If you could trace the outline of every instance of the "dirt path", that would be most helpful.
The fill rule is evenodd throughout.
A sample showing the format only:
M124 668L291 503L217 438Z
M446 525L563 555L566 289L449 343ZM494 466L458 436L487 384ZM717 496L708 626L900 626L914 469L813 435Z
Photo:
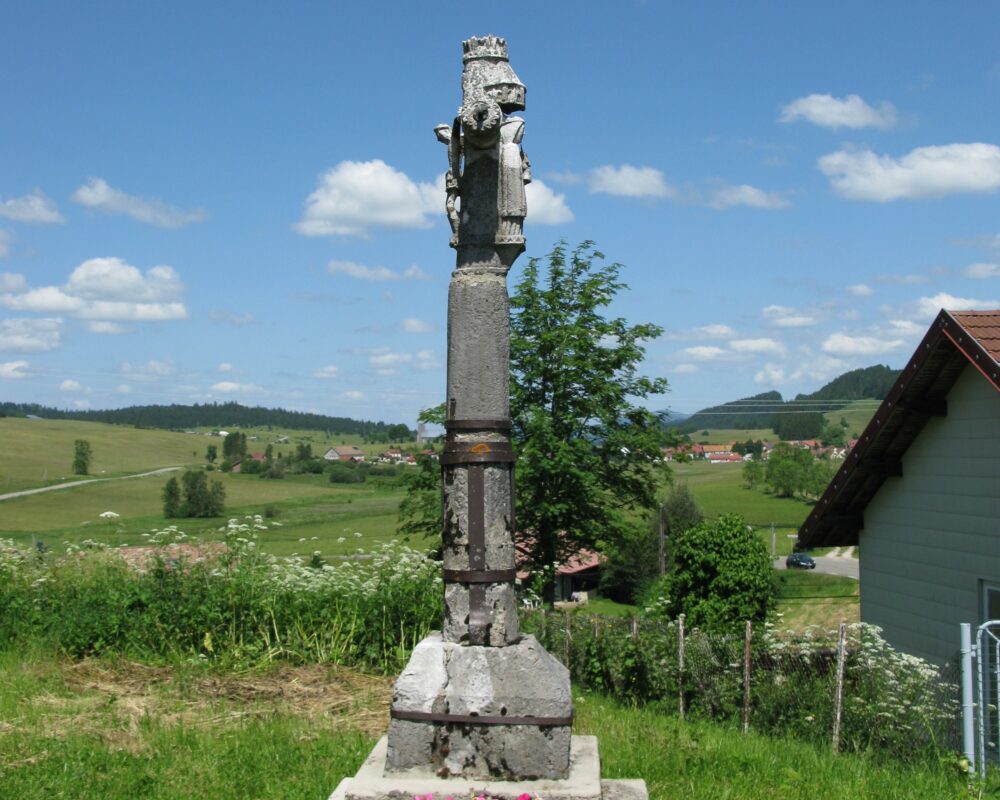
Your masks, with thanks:
M43 487L2 494L0 494L0 501L41 493L101 482L139 478L175 471L182 468L178 466L171 466L143 473L109 478L97 478L78 481L74 481Z

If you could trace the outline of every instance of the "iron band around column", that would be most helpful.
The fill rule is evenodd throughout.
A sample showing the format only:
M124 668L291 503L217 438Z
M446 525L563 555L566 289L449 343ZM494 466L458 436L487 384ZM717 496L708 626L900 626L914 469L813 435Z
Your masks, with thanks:
M391 718L405 721L424 722L433 722L457 724L500 725L563 726L572 725L573 719L572 715L564 717L518 716L470 715L399 710L394 708L390 712Z
M498 583L511 582L516 579L516 569L488 570L467 570L443 569L443 578L446 583Z
M483 419L449 419L444 422L444 426L447 431L489 431L510 432L512 425L510 418L485 418Z
M440 460L441 465L470 464L509 463L514 463L516 459L510 443L506 442L448 442L445 447Z

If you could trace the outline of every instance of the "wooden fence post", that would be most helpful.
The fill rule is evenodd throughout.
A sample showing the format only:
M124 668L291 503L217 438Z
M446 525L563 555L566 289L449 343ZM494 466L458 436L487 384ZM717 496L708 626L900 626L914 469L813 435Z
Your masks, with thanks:
M743 730L744 734L748 733L749 727L750 704L751 662L751 639L752 633L751 622L747 620L745 626L744 667L743 721Z
M685 615L681 614L678 619L678 676L679 698L679 715L682 721L685 717L684 675L685 641Z
M564 614L564 628L565 632L564 651L564 658L565 664L569 669L570 663L570 657L571 621L570 614L567 610Z
M845 659L845 648L846 626L843 622L839 624L838 635L837 664L834 710L833 737L832 745L833 753L838 754L839 748L842 708Z
M631 635L634 642L638 639L638 618L633 616L631 623Z

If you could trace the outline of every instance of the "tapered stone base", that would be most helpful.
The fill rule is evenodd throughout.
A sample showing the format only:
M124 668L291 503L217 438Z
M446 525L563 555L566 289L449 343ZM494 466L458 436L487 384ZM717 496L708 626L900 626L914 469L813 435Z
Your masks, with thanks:
M459 778L440 778L425 770L410 770L406 772L386 771L387 737L382 738L354 777L344 778L328 800L413 800L414 796L432 795L435 800L484 796L498 800L514 800L524 794L544 800L648 800L648 792L644 780L601 780L597 738L590 736L573 736L572 740L570 765L566 778L557 780L548 779L513 781L482 780Z
M393 716L389 729L386 767L389 771L424 770L429 774L481 779L513 780L566 777L569 771L572 703L569 671L528 634L517 643L503 647L472 646L443 641L441 634L434 632L417 645L396 684L392 701ZM525 719L539 720L539 724L524 724ZM474 722L475 717L484 717L483 723ZM509 717L513 725L499 722Z

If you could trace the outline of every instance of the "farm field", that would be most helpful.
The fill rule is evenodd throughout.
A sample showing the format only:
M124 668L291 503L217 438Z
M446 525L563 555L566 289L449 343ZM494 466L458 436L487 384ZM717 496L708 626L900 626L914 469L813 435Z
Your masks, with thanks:
M165 519L162 514L162 490L169 474L96 483L3 501L0 516L0 535L21 542L39 542L53 549L90 539L114 546L144 544L143 534L174 524L187 535L210 540L220 538L225 519L267 512L275 517L260 544L266 551L279 556L320 552L326 558L350 554L395 538L398 505L404 494L400 486L374 479L359 485L331 485L325 475L290 475L281 481L215 471L208 473L209 479L222 481L226 491L226 518L204 519ZM11 455L0 474L0 494L68 481L75 439L90 441L93 457L90 478L104 478L139 473L170 466L201 467L208 444L216 445L221 460L222 438L79 421L0 418L0 431ZM309 442L316 454L335 444L355 443L371 454L381 452L390 445L362 445L358 436L328 436L322 431L283 431L247 428L251 452L287 436L287 441L273 445L276 452ZM111 522L99 517L108 510L120 515Z
M23 418L3 417L0 421L0 438L4 443L4 458L0 470L0 494L89 477L107 477L148 471L162 467L202 463L207 438L188 434L68 420L35 420ZM74 476L71 469L75 439L90 441L93 453L89 476Z
M777 614L776 627L783 629L803 630L812 625L823 631L835 630L841 621L849 624L860 621L860 583L853 579L819 573L812 571L783 570L774 572L777 585Z
M74 662L50 656L0 652L0 796L28 800L58 797L172 800L183 798L320 800L327 797L342 777L353 774L387 726L392 679L326 665L277 665L267 670L229 672L199 665L146 665L119 659L90 659ZM680 797L702 800L719 798L809 800L819 797L936 800L969 796L963 776L942 764L900 764L847 753L835 757L828 749L797 741L743 733L724 724L679 719L652 707L631 707L604 695L576 690L574 734L599 735L604 777L646 779L652 800Z
M705 516L714 519L724 513L740 513L749 524L759 531L769 549L771 544L770 525L774 523L776 535L776 553L782 557L792 551L799 527L813 506L796 498L778 498L759 489L750 490L744 487L741 463L712 465L704 461L672 464L673 483L687 485Z

